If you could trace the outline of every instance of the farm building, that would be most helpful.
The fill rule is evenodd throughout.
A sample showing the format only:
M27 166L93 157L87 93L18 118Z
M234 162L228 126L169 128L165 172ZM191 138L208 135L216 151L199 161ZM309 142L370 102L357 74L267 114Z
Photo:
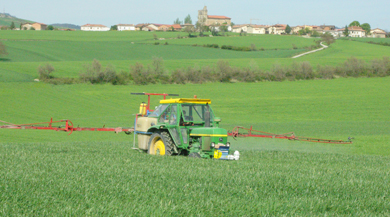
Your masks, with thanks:
M120 31L135 31L135 27L134 24L117 24L117 30Z
M269 26L263 25L249 25L247 28L247 33L258 34L266 34L268 27Z
M30 23L24 23L22 24L21 25L21 30L30 30L32 26L32 24Z
M377 28L370 31L370 33L371 35L367 37L380 38L385 38L386 36L386 31L385 31L381 29Z
M180 24L173 24L172 27L173 27L175 31L180 31L182 28Z
M21 30L29 30L33 28L33 29L38 30L46 30L47 26L46 24L40 23L24 23L22 24L21 25Z
M40 23L33 23L32 26L35 30L46 30L47 26L46 24Z
M81 27L81 31L109 31L110 29L110 28L100 24L87 24L82 26Z

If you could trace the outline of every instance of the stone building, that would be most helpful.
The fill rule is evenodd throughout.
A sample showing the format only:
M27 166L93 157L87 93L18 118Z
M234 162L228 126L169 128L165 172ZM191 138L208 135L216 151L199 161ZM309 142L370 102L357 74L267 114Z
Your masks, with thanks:
M229 26L231 25L231 18L225 16L213 15L208 15L208 11L206 6L205 5L203 9L198 11L198 22L203 23L201 24L209 26L212 25L218 25L225 24Z

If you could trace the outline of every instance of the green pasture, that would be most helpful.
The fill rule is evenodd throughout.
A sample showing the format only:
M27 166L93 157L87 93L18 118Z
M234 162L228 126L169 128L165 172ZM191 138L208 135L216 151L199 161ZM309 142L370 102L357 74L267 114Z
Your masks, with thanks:
M238 125L249 127L253 125L255 129L277 133L295 132L299 136L314 137L345 140L350 136L356 138L355 143L349 146L349 153L389 155L390 151L384 143L389 137L389 106L386 102L390 97L388 87L389 78L351 78L347 79L281 82L239 83L232 84L210 83L199 85L192 84L182 85L154 85L140 86L130 85L124 86L79 84L69 85L50 85L42 83L32 82L23 83L5 82L1 83L1 91L0 95L2 116L1 120L13 123L33 123L45 121L49 121L52 116L54 120L69 119L76 125L83 126L131 127L140 102L145 101L145 97L129 95L133 92L155 92L178 93L182 97L191 97L195 94L202 98L211 98L217 116L222 118L222 126L229 130ZM118 141L131 141L132 137L123 134L115 135L111 133L76 132L69 136L65 133L43 131L13 130L0 130L2 142L39 142L43 140L50 142L73 141L99 141L103 140ZM288 141L288 145L299 145L302 143ZM154 99L153 104L158 105L158 99ZM266 142L269 140L260 140Z
M381 42L386 43L384 42L390 43L390 38L351 38L350 40L363 42L367 42L368 44L368 42L381 43Z
M306 38L294 36L270 35L248 35L246 36L224 37L199 37L195 38L175 39L171 39L163 40L159 43L162 43L168 42L168 44L181 45L196 45L201 46L205 44L216 44L220 46L225 45L230 45L240 47L251 47L251 43L255 45L257 49L263 48L266 49L283 49L281 50L289 49L293 49L293 44L298 48L309 47L312 45L316 45L314 41L319 39L311 38ZM154 41L148 41L148 43L154 43Z
M53 85L33 81L37 76L37 66L49 63L55 67L54 77L77 77L85 65L98 58L104 66L111 64L119 71L129 71L131 65L137 62L148 64L153 57L162 57L166 68L170 70L183 67L213 65L220 60L227 60L230 65L242 67L254 64L267 71L273 64L288 65L294 62L308 61L313 65L339 65L352 56L367 61L389 55L390 47L339 39L327 49L294 60L289 57L304 50L282 50L284 36L269 36L268 41L281 49L252 52L241 52L174 44L194 40L212 40L216 38L174 39L178 33L156 32L159 38L167 38L170 45L153 45L153 32L109 32L1 31L0 39L7 47L9 55L0 57L0 120L17 124L69 119L78 127L132 127L141 102L145 101L146 97L129 94L134 92L175 93L190 99L195 94L200 98L210 98L215 115L222 118L221 127L229 130L238 125L273 133L293 132L298 136L344 140L354 136L353 144L326 144L262 138L229 138L233 150L240 150L240 161L224 161L186 158L182 156L168 157L151 156L132 149L133 135L109 132L74 132L70 135L64 132L33 130L0 129L0 215L5 216L183 216L325 216L388 216L390 212L389 172L390 168L390 104L390 78L343 78L328 80L244 83L208 83L202 84L126 86L81 84ZM243 43L263 43L258 35L243 37L219 38L224 42ZM286 40L304 40L313 44L312 39L285 36ZM152 106L158 105L158 98L152 98Z
M193 159L181 156L171 157L155 157L132 149L133 135L117 134L110 132L75 132L69 136L64 132L29 130L0 129L0 191L0 213L5 216L16 215L137 215L141 216L172 215L196 215L207 216L216 214L230 216L281 215L356 215L360 216L388 215L390 211L389 168L390 108L387 102L390 97L389 84L390 78L351 78L289 82L236 83L224 84L219 83L175 85L120 86L79 84L75 85L55 85L27 82L1 82L0 100L1 120L19 124L63 119L69 119L78 127L131 127L140 102L147 100L142 96L133 96L130 92L154 92L177 93L182 97L191 97L195 94L202 98L210 98L216 115L222 118L222 127L230 129L238 125L275 133L295 132L297 136L303 136L346 140L349 136L354 137L353 144L326 144L259 138L230 140L233 150L241 151L241 160L232 162L215 160ZM157 105L159 98L152 98L152 106Z
M160 57L164 59L165 67L169 70L196 66L214 66L220 59L228 61L231 66L244 67L251 65L257 65L260 69L269 70L274 64L289 65L295 62L309 61L314 68L318 65L336 65L341 64L352 56L368 61L390 55L390 47L344 40L338 40L327 49L295 59L289 58L306 50L302 49L295 50L288 48L292 42L297 46L314 44L313 40L294 36L260 35L221 37L187 38L182 39L158 40L160 45L146 44L153 41L153 34L166 38L173 38L182 33L174 32L117 32L113 31L105 32L88 32L76 31L72 32L56 31L1 31L0 40L6 45L9 55L0 57L0 81L27 81L37 77L37 67L49 63L53 65L56 70L53 76L60 77L78 77L85 64L89 64L95 59L101 61L103 66L112 65L116 68L117 72L130 70L130 66L138 62L145 64L150 63L153 57ZM222 44L228 44L238 46L246 46L254 43L258 48L264 45L279 49L251 52L245 52L190 46L179 46L179 43L192 44L200 40L205 43L216 43L216 39ZM162 45L165 41L169 41L168 45Z

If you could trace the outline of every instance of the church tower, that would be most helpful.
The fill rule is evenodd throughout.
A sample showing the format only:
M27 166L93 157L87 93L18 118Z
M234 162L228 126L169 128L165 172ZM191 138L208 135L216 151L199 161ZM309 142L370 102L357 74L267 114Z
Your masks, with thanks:
M203 10L199 10L198 13L198 21L199 23L206 24L207 22L207 15L208 17L207 12L208 14L207 8L208 7L204 6Z

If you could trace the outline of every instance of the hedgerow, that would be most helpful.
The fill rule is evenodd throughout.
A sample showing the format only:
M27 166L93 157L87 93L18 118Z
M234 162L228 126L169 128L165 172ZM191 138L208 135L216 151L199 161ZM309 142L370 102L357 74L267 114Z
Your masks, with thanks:
M57 84L67 84L83 82L96 83L111 83L115 85L124 85L128 84L143 85L159 83L164 84L177 84L215 82L220 82L224 83L231 82L250 82L273 81L290 81L320 79L333 79L339 77L381 77L390 76L390 57L384 57L381 59L375 59L369 62L353 57L349 58L342 64L338 66L320 66L319 64L315 70L309 62L295 62L290 65L285 66L278 64L274 64L269 71L260 70L255 62L251 62L248 67L235 67L230 65L228 61L222 60L218 61L214 66L196 66L176 69L171 72L164 67L164 62L162 58L154 57L150 64L144 65L138 62L131 66L129 71L116 72L114 67L110 65L103 69L99 61L95 60L89 65L84 66L84 70L78 79L62 78L54 78L50 73L55 70L49 66L44 67L40 66L38 69L40 76L46 82Z

